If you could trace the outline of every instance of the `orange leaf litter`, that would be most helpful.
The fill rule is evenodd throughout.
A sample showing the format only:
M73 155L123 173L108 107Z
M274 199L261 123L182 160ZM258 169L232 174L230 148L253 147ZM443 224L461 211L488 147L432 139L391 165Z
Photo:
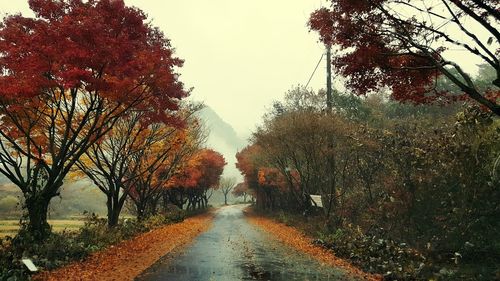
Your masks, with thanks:
M346 271L352 275L370 281L381 281L383 276L366 273L344 260L337 257L330 251L320 246L312 244L312 239L308 237L298 230L297 229L275 221L271 219L259 216L252 213L252 211L247 209L245 212L249 221L260 228L276 237L277 239L290 246L300 251L309 255L324 264L340 268Z
M183 222L169 225L139 235L133 239L124 241L116 245L90 255L87 259L79 262L75 262L63 267L50 272L43 272L35 276L33 280L97 280L101 281L112 280L132 280L138 275L153 264L163 256L181 246L183 246L190 242L202 232L206 231L210 227L213 216L212 214L204 214L193 217L187 218Z

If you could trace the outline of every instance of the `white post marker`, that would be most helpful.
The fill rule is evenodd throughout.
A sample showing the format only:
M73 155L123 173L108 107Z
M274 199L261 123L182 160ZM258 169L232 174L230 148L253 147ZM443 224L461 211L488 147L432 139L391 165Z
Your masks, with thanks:
M321 195L310 195L311 199L315 204L316 202L317 207L318 207L322 208L323 206L321 198Z
M38 269L34 264L31 259L23 259L21 260L26 267L32 272L37 272L38 270Z

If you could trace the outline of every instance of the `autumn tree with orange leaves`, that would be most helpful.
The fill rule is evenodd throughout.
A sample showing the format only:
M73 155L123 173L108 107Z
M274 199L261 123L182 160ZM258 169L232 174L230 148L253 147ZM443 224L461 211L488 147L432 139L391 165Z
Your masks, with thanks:
M108 221L108 226L115 226L118 222L118 218L131 190L138 191L137 185L142 182L141 177L166 166L168 158L178 154L177 161L169 164L170 169L174 169L181 159L199 146L204 140L201 130L198 125L198 121L193 115L201 106L187 104L178 111L179 117L184 124L177 126L168 126L163 123L146 124L143 119L147 115L143 112L131 112L118 120L111 131L99 141L93 144L83 157L78 160L77 165L92 182L105 194L107 199ZM142 191L149 190L143 188Z
M162 136L156 144L143 148L142 153L135 155L133 160L139 168L128 176L135 178L128 191L130 199L133 203L135 207L135 212L139 220L145 219L149 216L157 214L160 201L163 197L164 191L169 187L168 183L185 163L199 151L204 143L206 138L206 133L201 123L193 114L200 107L188 109L183 112L187 123L185 128L160 127L159 130Z
M267 161L262 147L257 144L251 144L236 154L237 161L236 166L240 171L244 177L244 185L255 193L257 207L264 209L274 209L276 205L277 192L279 194L278 185L274 184L267 184L271 182L272 175L276 176L276 173L272 173L278 170L270 167L269 169L269 162ZM287 188L282 185L283 190Z
M208 206L208 201L211 195L209 192L218 187L225 165L227 164L222 154L211 149L202 149L197 153L198 161L197 168L200 172L200 175L194 188L186 190L188 195L188 202L187 209L193 209Z
M193 209L207 207L212 190L217 188L226 163L224 157L219 153L211 149L202 149L197 152L187 164L180 169L168 184L168 188L165 191L165 195L171 203L176 205L182 209L187 202L186 209Z
M0 25L0 66L2 70L0 77L0 158L2 162L0 172L22 190L27 211L28 229L38 240L46 237L50 230L47 220L47 211L51 199L58 195L65 178L79 158L94 144L109 131L122 115L132 109L146 110L149 122L161 121L168 124L177 122L176 112L178 101L187 95L177 77L174 68L182 66L182 61L174 56L168 39L156 28L149 25L143 12L135 8L127 7L123 1L100 0L82 1L29 0L29 4L35 15L34 19L18 15L7 16Z

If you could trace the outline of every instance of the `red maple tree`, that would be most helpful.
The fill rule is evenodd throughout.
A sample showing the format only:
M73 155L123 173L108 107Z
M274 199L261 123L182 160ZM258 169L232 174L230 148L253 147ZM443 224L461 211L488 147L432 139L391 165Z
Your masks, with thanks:
M111 129L116 120L131 109L139 109L147 112L144 123L159 121L171 124L177 123L175 112L178 108L177 102L188 94L178 80L175 68L182 66L182 61L174 56L169 42L159 30L149 25L143 12L135 8L127 7L122 0L78 0L66 1L44 0L29 0L30 8L36 13L34 18L12 15L5 18L0 27L0 68L0 115L0 156L4 163L0 168L0 172L20 188L24 195L29 221L28 228L36 237L43 238L48 232L47 211L51 198L58 195L65 177L81 155Z
M465 1L451 0L442 0L435 3L419 0L402 1L394 0L331 0L331 8L322 8L312 13L309 22L310 28L318 32L323 42L328 45L336 45L338 49L334 56L333 64L339 73L347 78L346 86L358 94L365 94L388 86L392 91L392 97L397 100L418 103L440 102L445 103L466 98L471 98L495 114L500 115L500 106L498 102L500 95L500 61L498 57L500 50L500 33L496 27L500 19L500 2L491 0L469 0ZM496 77L491 81L486 90L482 89L475 84L471 76L460 65L459 60L445 55L446 50L457 48L478 58L496 71ZM433 84L441 74L463 91L461 95L435 89ZM479 26L483 34L479 36L470 26Z

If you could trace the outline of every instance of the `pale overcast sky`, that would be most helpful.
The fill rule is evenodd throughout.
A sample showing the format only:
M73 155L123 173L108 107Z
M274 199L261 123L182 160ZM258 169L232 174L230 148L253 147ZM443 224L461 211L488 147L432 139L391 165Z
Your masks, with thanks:
M318 39L317 34L308 31L306 24L310 13L325 4L323 0L160 0L125 0L127 4L135 6L145 11L155 26L159 26L171 40L177 55L185 60L185 66L180 70L181 78L187 88L194 87L192 98L203 102L214 109L224 120L232 125L241 136L246 137L260 121L263 114L273 100L281 99L286 91L296 85L306 83L324 50ZM0 11L7 13L21 12L26 15L31 14L26 0L1 0ZM314 89L323 88L325 83L325 66L323 62L309 85Z
M197 0L126 0L126 3L139 7L148 13L154 24L160 27L172 41L179 56L185 60L185 65L181 71L184 82L190 87L194 87L193 98L204 102L215 110L224 120L232 125L240 135L247 136L261 118L265 110L274 99L280 99L287 90L298 83L305 84L313 70L323 51L316 34L309 33L306 25L309 14L321 6L321 0L245 0L213 0L209 1ZM323 67L318 72L311 86L320 88L325 82Z

